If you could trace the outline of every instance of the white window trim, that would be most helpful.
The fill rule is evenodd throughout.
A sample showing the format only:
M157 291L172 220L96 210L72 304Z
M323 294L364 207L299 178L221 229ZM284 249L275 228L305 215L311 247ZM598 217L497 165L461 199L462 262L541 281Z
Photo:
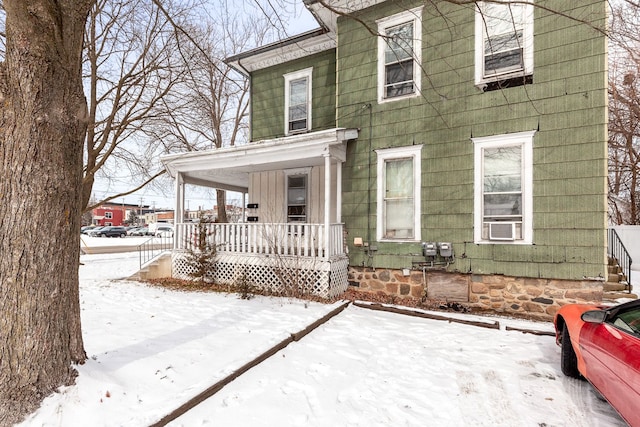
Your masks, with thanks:
M378 103L390 102L419 96L421 92L422 58L422 13L423 5L410 10L377 20L378 32L379 36L385 36L387 28L396 26L411 21L413 22L414 38L413 37L414 68L413 72L415 88L415 92L413 93L397 97L385 98L384 94L385 78L386 74L385 69L385 53L386 43L383 37L378 37Z
M422 187L421 182L421 156L422 144L410 146L376 150L377 158L377 226L376 237L377 241L388 242L421 242L421 191ZM414 237L411 239L390 239L384 237L384 214L385 162L392 159L409 158L410 156L413 160L414 186Z
M533 0L530 0L526 5L526 22L523 33L523 55L524 69L490 76L484 76L484 36L485 31L484 20L480 8L484 2L480 2L476 3L475 14L475 85L481 87L488 83L507 79L522 76L532 75L534 68L534 11ZM508 3L508 0L497 0Z
M497 244L528 245L533 244L533 138L536 130L516 133L475 138L471 138L474 145L474 244ZM506 147L509 146L522 146L522 208L523 240L505 241L486 240L482 239L483 216L483 149L487 148Z
M313 67L312 67L290 73L284 75L285 85L285 109L284 132L285 135L295 134L311 130L312 128L311 118L312 116L311 112L312 100L312 75ZM289 114L290 92L290 82L302 78L306 78L308 83L307 86L307 124L306 129L298 130L293 132L289 130Z

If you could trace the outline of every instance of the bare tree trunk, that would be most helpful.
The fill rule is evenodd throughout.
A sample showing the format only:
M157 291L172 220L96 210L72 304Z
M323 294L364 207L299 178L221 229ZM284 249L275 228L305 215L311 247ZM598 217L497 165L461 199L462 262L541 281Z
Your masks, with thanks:
M229 223L226 210L226 191L218 189L216 191L216 198L218 210L217 215L217 222L224 223Z
M37 407L42 399L60 386L73 383L75 372L71 363L82 363L86 357L81 336L78 281L79 231L81 214L82 156L87 110L81 81L81 58L84 26L92 0L30 0L3 0L6 12L7 54L0 75L0 182L0 368L0 425L10 425Z

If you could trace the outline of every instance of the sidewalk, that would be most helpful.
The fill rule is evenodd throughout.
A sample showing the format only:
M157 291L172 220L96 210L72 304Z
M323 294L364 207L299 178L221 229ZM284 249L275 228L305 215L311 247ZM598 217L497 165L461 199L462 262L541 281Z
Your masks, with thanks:
M80 242L80 246L82 253L89 254L119 253L122 252L133 252L138 251L138 248L141 244L157 238L159 247L161 239L150 236L144 236L140 237L136 236L128 236L124 238L91 237L85 235L81 235ZM172 239L163 238L164 241L172 241Z

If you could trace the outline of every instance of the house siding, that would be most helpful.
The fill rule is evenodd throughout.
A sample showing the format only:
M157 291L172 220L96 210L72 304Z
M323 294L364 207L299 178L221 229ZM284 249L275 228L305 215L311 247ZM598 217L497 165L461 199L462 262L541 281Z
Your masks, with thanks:
M284 75L290 73L308 68L313 66L312 83L312 131L328 129L335 127L336 82L335 57L335 50L330 50L293 61L256 71L252 74L251 105L251 140L255 141L280 137L284 136L285 122L285 97Z
M338 19L337 127L360 128L359 140L349 143L343 171L343 219L347 227L349 245L356 236L378 248L371 258L360 247L350 247L351 265L393 269L408 268L422 259L420 243L398 243L376 242L376 155L371 151L389 147L422 144L422 241L452 241L457 259L448 270L470 273L577 280L606 277L607 84L606 39L602 34L585 24L536 8L534 24L534 61L533 84L486 92L474 87L474 6L458 6L442 2L436 12L429 4L423 9L422 96L378 104L377 99L377 40L360 23L350 19ZM536 130L533 142L533 245L474 244L474 148L470 138L528 131ZM606 2L598 1L579 2L555 0L544 3L545 7L601 26L604 22ZM375 20L425 3L417 2L388 2L362 11L357 17L375 28Z
M258 216L258 222L269 223L282 223L287 222L286 215L286 196L285 171L276 171L260 172L251 174L250 181L249 203L257 203L259 208L251 210L250 216ZM324 201L325 181L324 167L311 167L308 174L308 192L309 196L307 210L307 223L324 223ZM331 190L334 197L337 184L336 177L336 165L331 166ZM334 223L336 220L335 216L336 208L335 202L336 198L332 197L330 209L331 215L330 222Z

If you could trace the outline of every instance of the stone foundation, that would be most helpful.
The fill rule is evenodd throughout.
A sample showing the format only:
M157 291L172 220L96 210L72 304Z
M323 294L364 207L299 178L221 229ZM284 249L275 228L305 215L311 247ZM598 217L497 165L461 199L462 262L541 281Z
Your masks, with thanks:
M599 281L577 281L512 277L499 275L487 275L452 273L444 271L400 270L374 269L350 266L348 280L350 285L363 291L382 292L391 296L419 298L425 297L450 302L455 301L472 308L493 311L497 313L523 315L544 320L551 320L561 306L570 303L598 303L602 301L603 283Z

